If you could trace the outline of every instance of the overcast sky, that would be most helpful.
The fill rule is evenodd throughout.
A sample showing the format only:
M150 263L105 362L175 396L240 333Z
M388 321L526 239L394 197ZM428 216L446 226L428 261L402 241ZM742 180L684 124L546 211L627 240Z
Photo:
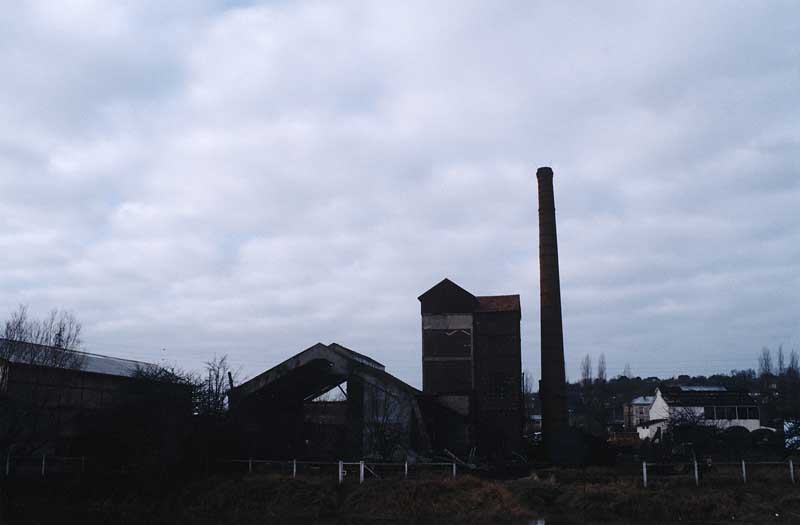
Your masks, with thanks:
M446 276L477 295L520 293L523 302L523 366L539 377L538 236L535 170L547 164L555 171L567 372L575 380L582 355L605 353L610 376L629 363L634 374L667 376L754 367L761 347L800 349L800 3L789 2L480 2L187 2L15 2L5 5L0 28L0 309L5 316L23 302L40 315L55 307L69 309L84 323L85 350L195 369L217 352L251 376L318 341L339 343L376 358L402 379L421 387L419 295Z

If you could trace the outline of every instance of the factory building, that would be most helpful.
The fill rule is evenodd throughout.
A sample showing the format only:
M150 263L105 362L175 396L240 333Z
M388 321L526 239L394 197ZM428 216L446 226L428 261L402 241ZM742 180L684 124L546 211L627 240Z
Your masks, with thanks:
M191 415L191 389L187 385L165 383L154 389L143 378L157 366L153 364L78 351L0 338L0 423L0 444L19 453L46 452L67 455L85 454L87 444L99 438L109 428L98 428L97 421L107 421L110 416L128 410L137 403L152 407L153 413L159 412L171 414L159 420L166 434L174 434L173 425L177 425L178 418Z
M435 405L446 408L447 414L437 417L431 426L435 446L463 453L475 452L483 457L501 457L520 449L523 420L521 381L520 304L519 295L475 296L448 279L443 280L421 295L423 394Z

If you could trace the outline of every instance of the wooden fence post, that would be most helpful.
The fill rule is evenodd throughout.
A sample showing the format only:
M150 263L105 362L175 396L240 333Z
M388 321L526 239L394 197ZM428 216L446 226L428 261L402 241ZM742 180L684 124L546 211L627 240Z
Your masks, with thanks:
M297 463L295 458L293 461L293 465L292 474L293 478L296 478L297 472Z
M643 485L643 487L647 488L647 464L643 460L642 465Z
M696 484L696 486L700 487L699 486L699 481L698 468L698 464L696 459L694 459L694 476Z
M404 478L407 479L408 479L408 462L406 461L404 465Z
M364 461L360 461L359 466L359 483L363 485L364 479L364 470L365 464L364 466Z
M252 473L253 471L253 467L252 458L249 458L248 461L248 473Z
M744 459L742 459L741 462L742 469L742 473L743 483L747 484L747 478L746 467Z
M340 485L343 481L344 475L343 461L340 460L338 464L338 481Z
M790 477L792 484L795 484L795 477L793 464L793 460L790 459L789 462Z
M41 476L44 477L45 477L46 469L46 455L43 454L42 458L41 471Z
M457 474L457 467L456 463L452 463L452 477L455 478L456 478Z

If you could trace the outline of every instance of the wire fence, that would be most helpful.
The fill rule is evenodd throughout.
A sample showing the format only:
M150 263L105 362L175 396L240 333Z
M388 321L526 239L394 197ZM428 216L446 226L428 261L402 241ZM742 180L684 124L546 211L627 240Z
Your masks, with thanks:
M700 487L728 486L732 485L788 483L794 485L796 481L796 471L793 459L785 461L765 461L759 462L742 460L738 462L721 462L715 463L694 461L686 463L652 463L642 462L641 467L641 480L644 487L668 484L685 484Z
M34 477L51 478L71 478L85 473L87 466L87 458L83 456L77 457L48 455L32 456L15 456L8 454L5 459L2 471L5 477L17 477L30 478Z
M370 479L414 479L450 477L455 479L459 474L459 465L453 462L399 463L391 463L360 461L341 461L325 462L321 461L277 460L249 459L228 459L218 460L217 464L222 466L222 471L244 473L272 473L290 476L294 478L301 476L327 477L338 480L339 484L356 480L360 483Z
M711 488L738 485L796 485L798 476L794 458L783 461L690 462L649 462L621 464L613 467L563 468L551 466L533 466L531 470L539 476L552 477L562 483L611 483L626 482L645 487L690 486ZM337 480L339 484L394 479L448 479L471 473L472 469L454 462L402 462L273 460L252 458L216 460L214 472L218 474L273 474L289 478L310 477ZM92 458L48 455L32 456L19 456L7 455L0 471L7 478L74 479L88 473L105 471L103 465Z

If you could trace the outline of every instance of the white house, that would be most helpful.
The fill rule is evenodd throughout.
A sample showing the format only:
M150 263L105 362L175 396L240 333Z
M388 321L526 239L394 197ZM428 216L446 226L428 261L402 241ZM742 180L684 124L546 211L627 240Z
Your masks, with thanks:
M639 396L624 405L623 410L625 425L627 429L633 429L650 420L649 411L655 399L655 396Z
M668 423L684 421L688 423L710 425L720 428L741 427L751 431L763 428L774 430L768 427L761 427L759 409L755 401L748 393L728 390L724 387L706 386L675 386L663 390L656 388L655 397L649 410L649 421L638 425L637 429L640 439L655 438L659 431L664 432Z

